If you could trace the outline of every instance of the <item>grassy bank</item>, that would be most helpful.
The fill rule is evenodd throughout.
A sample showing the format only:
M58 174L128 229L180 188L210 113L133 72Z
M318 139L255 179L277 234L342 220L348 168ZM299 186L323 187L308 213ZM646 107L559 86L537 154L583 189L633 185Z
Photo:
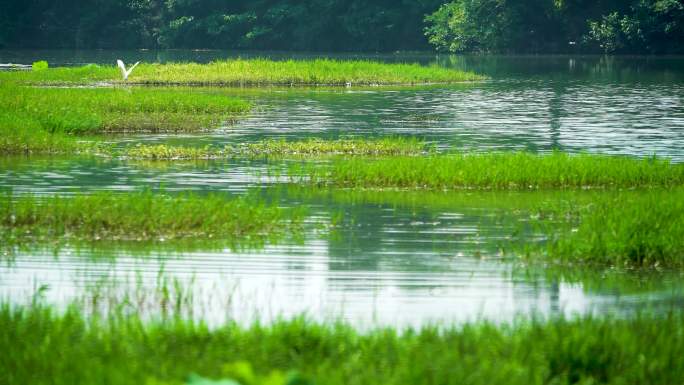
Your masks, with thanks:
M223 95L184 90L154 89L54 88L37 88L2 85L0 89L0 155L17 154L64 154L104 152L104 147L95 141L75 136L94 136L108 133L141 132L191 132L205 130L224 122L233 120L250 109L250 103Z
M293 182L343 187L380 188L476 189L514 189L619 188L672 186L684 184L684 165L671 163L665 159L639 159L628 157L583 154L575 155L559 152L548 154L537 154L522 152L502 152L504 153L434 155L426 157L389 157L378 159L338 159L328 164L310 164L292 165L288 172Z
M170 196L146 191L131 193L102 193L64 197L56 196L44 198L6 195L0 199L0 231L4 239L44 241L59 238L71 238L77 240L122 240L147 241L197 238L219 239L238 243L274 239L291 234L298 229L303 218L302 210L284 209L265 204L254 197L229 198L219 194Z
M39 120L33 118L28 116L7 111L3 111L0 115L0 155L39 154L51 155L60 154L98 153L100 146L95 142L83 138L79 139L60 132L50 132L46 130Z
M247 102L223 95L185 90L155 89L70 88L45 88L5 86L0 87L0 112L17 116L39 123L44 130L51 133L82 134L98 134L112 132L129 132L192 131L208 128L213 125L230 120L249 110L250 106Z
M257 142L220 147L214 146L198 147L161 145L149 145L139 144L135 146L125 148L120 155L129 158L155 160L171 160L186 159L190 160L207 159L215 159L237 157L307 157L333 155L372 156L417 155L430 150L425 143L413 138L390 137L368 139L354 138L331 140L313 138L293 141L277 140L264 140Z
M276 85L288 86L297 85L403 85L437 83L449 83L482 80L482 77L468 72L434 66L423 66L416 64L387 64L379 62L359 60L333 60L327 59L278 61L263 59L236 59L203 64L194 63L140 64L128 79L129 84L164 85L263 86ZM60 84L70 83L87 84L102 81L116 83L122 82L119 70L113 66L102 66L90 65L85 67L65 68L52 68L39 71L26 71L10 73L0 73L0 80L23 83Z
M148 323L135 316L112 315L107 319L96 318L86 319L76 307L62 315L39 304L22 308L0 307L0 348L5 352L0 359L0 369L7 384L167 384L200 383L200 377L231 380L243 385L330 384L598 384L674 384L684 382L684 317L679 313L657 317L645 315L626 320L607 318L556 319L548 321L520 321L514 324L498 326L483 322L452 327L426 327L420 330L400 331L389 328L361 333L342 323L319 324L300 319L278 322L269 326L255 324L246 328L231 324L211 330L200 324L176 319Z
M684 189L679 188L671 190L656 190L644 192L636 191L598 196L591 202L578 203L570 201L556 207L546 207L538 210L534 217L541 230L549 239L544 247L526 246L525 253L528 257L554 263L608 266L636 268L647 267L684 268Z

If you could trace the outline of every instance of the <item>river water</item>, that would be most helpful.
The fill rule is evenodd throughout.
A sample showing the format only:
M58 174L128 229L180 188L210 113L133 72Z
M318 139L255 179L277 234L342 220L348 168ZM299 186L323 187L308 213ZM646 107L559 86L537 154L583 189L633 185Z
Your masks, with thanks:
M141 254L121 245L72 246L23 250L7 258L0 268L0 295L17 301L32 297L38 288L47 301L63 305L77 298L100 298L100 303L127 301L147 310L158 308L166 284L183 294L193 315L216 323L228 318L246 321L304 314L315 319L343 318L357 325L413 325L481 319L507 321L519 316L588 313L628 314L647 306L662 310L682 306L684 287L681 274L667 273L646 277L620 273L591 276L543 273L500 259L502 245L527 219L517 210L501 210L532 199L541 203L565 198L563 193L516 193L307 191L258 176L267 166L264 162L241 160L229 161L162 163L78 158L0 158L0 188L10 188L19 193L47 194L105 190L126 191L161 187L166 191L222 191L236 195L255 190L286 206L308 206L310 215L304 239L290 240L258 250L177 250L155 247ZM439 149L564 151L667 157L677 162L684 161L684 59L673 57L472 57L400 54L394 55L337 55L333 57L417 62L466 69L489 75L490 79L478 84L408 88L298 88L228 89L222 91L249 99L258 107L247 117L208 134L124 136L110 139L118 143L155 142L209 144L240 143L269 138L280 138L414 135L437 145ZM28 63L45 58L54 66L112 62L116 58L153 61L190 60L204 62L223 57L269 56L277 59L312 55L207 51L85 51L0 51L0 62ZM530 232L529 242L538 241Z

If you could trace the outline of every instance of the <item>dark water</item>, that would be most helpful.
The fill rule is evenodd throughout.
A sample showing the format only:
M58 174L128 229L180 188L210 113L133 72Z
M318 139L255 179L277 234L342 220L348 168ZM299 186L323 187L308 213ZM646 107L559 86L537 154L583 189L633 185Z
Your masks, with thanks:
M427 322L478 319L509 320L519 314L628 313L636 309L681 307L684 291L680 274L664 274L642 278L627 274L574 276L535 271L500 260L500 247L527 218L512 208L522 202L566 199L561 192L540 196L533 193L369 193L345 191L315 192L284 188L273 180L257 176L267 168L262 162L246 161L183 163L130 162L82 158L0 159L0 188L10 188L19 193L45 194L103 190L127 191L146 187L173 190L222 191L237 195L255 189L286 206L302 205L310 208L309 228L302 241L290 241L261 250L238 252L227 249L204 251L153 250L142 256L120 247L100 247L89 251L67 246L55 253L51 250L24 251L7 259L0 271L0 295L14 299L29 298L40 285L47 285L46 299L63 304L77 298L99 296L115 303L126 296L142 296L153 309L161 277L193 291L191 308L203 317L218 321L227 317L245 320L306 313L315 318L344 317L358 324L419 324ZM271 137L280 138L415 135L444 148L483 151L495 149L560 150L645 156L658 155L684 161L684 58L528 57L459 57L416 54L412 55L342 56L435 64L471 70L489 75L492 79L478 84L437 87L324 89L320 88L223 90L253 101L258 108L242 121L208 134L115 137L115 142L240 143ZM124 52L0 51L0 62L29 62L44 58L54 65L112 62L116 58L153 61L208 61L218 58L241 56L293 57L284 54L205 51Z

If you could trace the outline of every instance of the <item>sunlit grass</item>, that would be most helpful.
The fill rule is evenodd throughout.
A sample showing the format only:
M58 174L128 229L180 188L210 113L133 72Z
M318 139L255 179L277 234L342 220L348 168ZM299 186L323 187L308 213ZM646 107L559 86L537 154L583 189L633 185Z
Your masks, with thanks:
M543 247L527 245L526 252L528 257L555 263L638 268L647 267L684 268L684 190L680 188L670 190L662 189L642 192L632 191L597 196L593 201L581 203L569 201L560 205L540 208L535 215L535 220L549 239Z
M113 312L105 318L87 318L79 308L73 307L63 314L43 305L36 304L23 307L0 306L0 370L8 384L184 384L204 378L232 380L244 385L329 384L525 384L678 384L684 381L684 317L678 312L661 316L639 315L629 319L584 317L574 319L520 320L512 324L496 325L486 321L458 326L427 326L417 330L401 330L390 327L361 332L342 322L318 323L301 318L264 325L257 323L245 327L230 323L212 330L200 323L172 317L162 321L146 321L135 315ZM298 382L288 382L294 376Z
M555 152L548 154L536 154L524 152L439 154L423 157L389 157L374 159L337 159L328 164L305 163L291 166L288 172L293 182L343 187L377 188L474 189L513 189L517 190L532 189L603 188L649 187L682 185L684 181L684 165L671 163L666 159L639 159L628 157Z
M98 134L112 132L125 132L198 131L232 119L249 110L250 106L247 102L223 95L183 90L155 89L60 88L40 88L1 86L0 91L0 112L13 115L26 120L37 122L43 130L52 133L77 134ZM20 130L22 121L18 120L14 123Z
M191 160L204 159L213 159L239 157L310 157L336 155L366 156L418 155L431 150L425 143L415 138L389 137L385 138L354 138L331 140L313 138L293 141L277 140L264 140L252 143L229 145L223 147L211 146L200 147L167 145L163 144L153 145L138 144L123 149L120 155L131 159L170 160L187 159Z
M267 240L292 234L299 226L303 218L302 209L284 209L264 202L253 196L234 198L215 193L202 196L190 194L174 196L146 191L130 193L98 193L87 195L41 197L5 194L0 201L0 231L2 238L18 241L49 241L54 239L97 240L116 240L151 241L181 239L216 239L239 242L253 240Z
M93 140L88 141L75 136L93 136L109 133L140 132L191 132L207 130L222 123L234 120L251 108L250 103L220 94L182 90L156 89L56 88L37 88L2 85L0 89L0 154L49 154L102 153L106 147Z
M417 64L388 64L379 62L360 60L334 60L328 59L276 61L265 59L234 59L203 64L193 63L140 64L129 78L128 84L169 85L206 85L225 86L314 85L401 85L439 83L450 83L481 80L484 77L468 72L434 66L424 66ZM118 69L113 66L102 66L90 65L85 67L65 68L51 68L40 71L27 71L11 73L0 73L0 80L23 83L62 84L66 83L89 84L100 82L118 83L122 82Z
M6 111L0 115L0 155L17 155L42 154L50 155L61 154L98 153L105 148L93 141L81 140L60 132L50 132L44 129L41 122L25 115L19 114L12 112Z

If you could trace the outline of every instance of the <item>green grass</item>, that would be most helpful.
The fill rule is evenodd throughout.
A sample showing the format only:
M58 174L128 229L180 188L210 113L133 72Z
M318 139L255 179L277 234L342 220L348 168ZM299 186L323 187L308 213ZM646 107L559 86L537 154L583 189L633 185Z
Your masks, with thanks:
M86 140L74 136L94 136L108 133L141 132L190 132L206 130L223 122L233 120L250 109L250 103L220 94L185 90L151 89L59 88L37 88L2 85L0 89L0 155L23 154L63 154L107 152L104 145L97 144L97 140Z
M0 233L3 238L21 242L36 241L49 241L55 239L68 239L94 241L128 240L133 241L152 241L182 239L216 239L239 243L254 241L262 242L293 234L300 226L304 215L300 209L285 209L266 204L254 196L230 198L220 194L210 194L203 196L188 194L173 196L145 191L130 193L97 193L90 195L39 197L6 195L0 199Z
M636 268L651 267L684 269L684 190L680 188L670 190L633 191L597 196L593 202L580 204L571 202L555 207L546 207L539 210L535 217L542 231L549 239L544 247L526 246L527 257L565 265L573 264Z
M96 153L105 150L106 146L100 145L93 141L83 140L58 132L53 133L45 130L41 122L28 116L6 111L0 114L0 155L15 155L44 154L48 155L63 154Z
M377 159L337 159L328 164L317 164L307 163L290 166L288 172L293 182L342 187L369 188L479 189L497 189L504 190L588 188L618 188L675 186L684 184L684 164L672 164L666 159L638 159L629 157L581 154L575 155L559 152L548 154L536 154L524 152L504 152L483 154L437 154L425 157L389 157Z
M45 131L72 134L98 134L111 132L170 131L196 131L232 119L249 110L250 106L247 102L222 95L203 92L193 92L189 90L149 89L73 88L42 88L3 86L0 90L0 112L13 114L31 119L39 122Z
M355 138L332 140L318 139L314 138L294 141L276 140L264 140L254 143L250 143L221 147L211 146L201 147L139 144L123 149L121 155L128 158L154 160L172 160L185 159L189 160L226 158L237 157L310 157L331 155L366 156L417 155L430 150L425 143L413 138L389 137L385 138L369 139Z
M333 60L327 59L278 61L263 59L234 59L206 64L186 63L151 64L141 63L128 79L128 84L167 85L262 86L321 85L343 86L349 83L353 85L404 85L438 83L449 83L482 80L482 76L457 70L416 64L387 64L379 62L359 60ZM113 66L102 66L90 65L85 67L65 68L51 68L39 71L29 71L13 73L0 73L0 81L37 84L63 84L67 83L88 84L99 82L119 83L123 82L118 69Z
M211 330L202 324L171 317L163 321L144 321L138 316L113 312L106 318L86 316L75 306L63 314L39 304L22 307L0 306L0 369L7 384L177 384L198 384L202 377L212 379L230 379L244 385L329 384L456 384L460 385L609 384L681 384L684 379L684 316L679 312L661 316L639 315L629 319L583 317L577 319L521 320L512 324L497 325L481 322L455 326L428 326L418 330L377 329L361 333L345 323L314 323L302 318L265 325L256 323L246 327L230 323Z

